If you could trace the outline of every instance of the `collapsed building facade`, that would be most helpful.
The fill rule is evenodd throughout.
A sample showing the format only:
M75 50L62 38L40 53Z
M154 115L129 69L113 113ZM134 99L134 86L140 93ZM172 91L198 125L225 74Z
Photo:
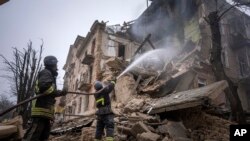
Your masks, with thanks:
M125 23L121 26L107 26L106 23L95 21L86 37L77 36L75 43L70 48L65 66L65 85L72 91L87 92L89 93L94 92L93 83L97 80L104 81L118 77L114 92L112 94L112 109L117 116L116 121L116 137L120 140L176 140L181 139L204 140L208 139L221 140L229 140L229 124L235 124L227 120L229 118L230 108L226 93L223 90L229 86L226 81L217 82L211 67L209 60L212 41L210 27L204 18L211 12L216 10L216 2L212 1L192 0L193 1L178 0L152 0L151 4L142 14L139 18L132 22ZM250 54L249 48L250 44L250 17L234 7L224 17L220 22L220 30L222 37L222 61L226 74L238 87L238 92L244 112L250 112L249 80ZM95 101L94 96L68 95L61 100L65 102L64 120L68 120L82 116L87 116L95 113ZM136 62L139 55L154 49L155 53L150 53L144 58L144 62L136 66L123 75L119 76L128 66L129 62ZM217 7L230 7L230 5L224 1L220 1L217 5ZM82 135L81 139L88 138L86 135ZM83 128L83 134L87 130Z
M94 91L92 84L97 80L107 79L107 76L111 76L114 74L102 74L106 71L105 61L113 57L117 57L121 59L121 61L129 61L136 49L139 44L130 40L121 32L115 34L115 27L109 26L102 22L95 21L91 28L91 30L85 38L80 36L78 36L74 44L70 48L70 49L66 63L64 67L65 71L65 84L69 89L69 91L73 91L86 92L90 93ZM71 96L71 95L66 97L66 113L76 115L81 115L88 111L95 109L95 103L94 96L81 96L77 95Z

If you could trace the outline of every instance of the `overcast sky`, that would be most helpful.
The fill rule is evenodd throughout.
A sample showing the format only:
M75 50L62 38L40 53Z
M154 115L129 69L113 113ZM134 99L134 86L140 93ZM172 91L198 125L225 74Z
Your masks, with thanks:
M63 78L64 72L62 68L65 63L69 47L75 40L78 35L85 36L90 29L91 26L95 20L104 21L109 21L108 25L121 24L125 21L130 21L137 18L146 8L146 0L10 0L10 1L0 6L0 53L5 55L7 58L11 58L12 51L12 47L16 47L20 49L26 48L29 40L33 42L34 48L38 49L42 38L44 42L44 51L43 56L49 55L53 55L57 57L59 61L59 68L58 85L61 89L63 82ZM8 82L0 77L0 94L5 94L9 95L9 89ZM0 60L0 66L2 69L3 65L2 60ZM4 73L0 70L1 75Z

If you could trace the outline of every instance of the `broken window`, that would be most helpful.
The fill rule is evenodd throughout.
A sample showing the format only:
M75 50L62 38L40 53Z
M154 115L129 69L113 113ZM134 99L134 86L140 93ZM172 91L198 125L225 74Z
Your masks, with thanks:
M228 54L227 50L224 48L222 51L221 55L222 63L224 66L225 67L229 68Z
M82 112L81 111L82 103L82 97L79 98L79 102L78 113Z
M78 86L79 82L77 79L75 86L75 91L79 90L78 89Z
M72 114L73 110L72 112L72 106L68 106L68 113L71 114Z
M244 77L244 76L248 75L249 69L249 61L248 50L246 47L242 49L238 52L238 59L240 70L240 76Z
M125 45L121 44L119 44L118 49L118 57L122 57L120 58L125 59Z
M206 79L198 77L198 87L202 87L207 85L206 80Z
M88 70L88 82L91 83L92 77L93 66L91 65L92 66L87 66L89 67Z
M89 95L85 95L84 100L84 111L87 111L89 103Z
M107 55L110 56L116 56L115 48L116 46L115 47L115 42L113 40L109 40L108 42L108 46Z
M72 106L72 114L75 114L76 110L76 101L74 99Z
M96 43L95 38L92 42L91 50L91 54L94 55L94 54Z

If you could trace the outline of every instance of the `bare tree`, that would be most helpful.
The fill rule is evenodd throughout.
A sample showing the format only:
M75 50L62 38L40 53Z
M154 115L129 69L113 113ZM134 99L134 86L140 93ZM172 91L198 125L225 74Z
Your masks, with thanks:
M14 103L10 101L8 97L5 95L1 95L0 98L0 111L2 111L14 105ZM9 113L5 115L0 117L0 121L7 118L11 118L12 114L10 113Z
M41 69L41 58L43 47L43 42L40 46L39 52L32 48L32 42L30 41L27 46L27 48L22 51L18 50L17 48L13 48L13 59L9 60L1 54L0 55L0 56L3 60L4 65L5 63L5 71L9 72L11 74L3 76L2 77L8 78L11 82L11 92L15 95L17 96L17 103L18 103L33 96L34 94L34 90L36 78L38 73ZM23 117L24 123L23 125L26 125L27 121L28 120L30 115L31 105L32 104L28 103L17 108L16 112Z
M209 13L205 18L210 27L212 39L212 45L210 61L211 62L213 71L217 80L225 80L228 82L229 86L225 91L227 94L228 100L229 100L232 112L232 116L237 122L241 123L245 123L246 121L242 105L239 96L237 92L237 85L233 83L233 81L226 75L221 58L222 46L221 42L220 23L221 19L232 9L244 5L249 5L250 3L250 2L244 3L235 3L227 8L224 8L227 6L223 5L218 8L217 2L219 1L215 0L216 6L216 10L212 12Z

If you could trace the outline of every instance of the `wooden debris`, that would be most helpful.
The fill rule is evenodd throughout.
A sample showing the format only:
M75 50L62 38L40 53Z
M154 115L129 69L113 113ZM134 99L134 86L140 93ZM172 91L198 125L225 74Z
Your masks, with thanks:
M2 139L14 134L17 133L18 129L17 130L17 126L13 125L0 125L0 139Z
M69 122L69 123L65 125L65 123L64 123L59 127L53 129L50 133L54 135L66 133L66 132L79 131L84 127L88 127L91 126L91 125L94 120L93 118L86 118L88 119L83 119L78 121L77 123L77 121L73 122Z
M18 116L8 121L4 122L0 124L0 139L7 138L5 137L10 137L16 139L21 139L24 135L24 131L22 126L23 122L22 117L20 116ZM14 134L16 136L11 136L12 135Z

